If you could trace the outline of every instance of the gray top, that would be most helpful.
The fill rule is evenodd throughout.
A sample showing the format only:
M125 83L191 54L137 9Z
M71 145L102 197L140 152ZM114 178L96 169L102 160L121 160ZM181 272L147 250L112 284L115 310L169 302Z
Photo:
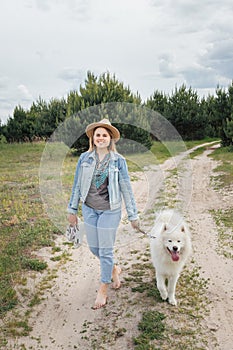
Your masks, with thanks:
M109 196L108 189L108 177L107 177L102 185L97 189L95 184L92 182L86 199L85 204L90 207L97 210L110 210Z

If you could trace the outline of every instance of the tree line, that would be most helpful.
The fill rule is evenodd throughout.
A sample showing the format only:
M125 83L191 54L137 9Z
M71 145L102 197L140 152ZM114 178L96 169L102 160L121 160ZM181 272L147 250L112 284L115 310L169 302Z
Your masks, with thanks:
M126 86L113 75L108 72L97 76L91 72L87 72L85 83L76 90L70 91L66 99L51 99L48 103L41 98L31 104L30 108L26 110L20 106L15 107L13 114L8 120L5 126L0 124L0 142L25 142L50 138L54 131L62 124L73 133L82 131L81 136L71 145L81 152L86 147L88 141L85 135L85 126L94 121L98 121L100 117L109 117L113 124L118 127L122 135L127 139L138 141L148 149L152 143L152 139L156 137L149 132L153 127L154 120L149 113L144 113L145 109L154 111L168 120L184 140L196 140L208 137L219 137L223 146L233 146L233 81L227 89L216 87L215 95L200 98L195 90L184 85L175 88L173 92L169 95L157 90L143 103L139 94L131 91L129 86Z

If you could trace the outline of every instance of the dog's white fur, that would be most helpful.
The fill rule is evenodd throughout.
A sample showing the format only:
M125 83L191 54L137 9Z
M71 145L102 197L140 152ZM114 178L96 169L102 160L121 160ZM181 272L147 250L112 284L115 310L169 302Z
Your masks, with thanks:
M187 225L179 213L169 209L160 212L156 218L154 227L152 228L151 235L150 244L152 261L155 268L156 273L157 287L163 300L168 300L171 305L178 305L175 296L176 285L180 274L192 250L190 233ZM167 279L167 285L165 284Z

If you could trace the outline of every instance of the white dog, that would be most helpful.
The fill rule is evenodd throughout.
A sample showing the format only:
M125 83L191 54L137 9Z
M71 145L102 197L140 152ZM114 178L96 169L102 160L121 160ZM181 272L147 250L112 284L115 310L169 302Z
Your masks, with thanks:
M180 272L181 272L187 260L191 253L191 242L190 233L186 224L180 214L172 210L163 210L157 217L153 228L150 235L150 244L152 261L156 271L157 287L163 300L168 300L171 305L178 305L175 296L176 284L178 280Z

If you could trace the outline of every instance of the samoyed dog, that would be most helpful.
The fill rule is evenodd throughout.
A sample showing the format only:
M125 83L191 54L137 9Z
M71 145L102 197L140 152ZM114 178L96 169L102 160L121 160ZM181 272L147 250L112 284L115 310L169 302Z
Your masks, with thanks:
M160 212L157 216L150 235L150 245L152 261L156 272L157 287L163 300L168 300L169 303L176 306L177 302L175 298L176 285L180 274L191 253L192 250L190 233L187 225L180 214L173 210L168 209Z

